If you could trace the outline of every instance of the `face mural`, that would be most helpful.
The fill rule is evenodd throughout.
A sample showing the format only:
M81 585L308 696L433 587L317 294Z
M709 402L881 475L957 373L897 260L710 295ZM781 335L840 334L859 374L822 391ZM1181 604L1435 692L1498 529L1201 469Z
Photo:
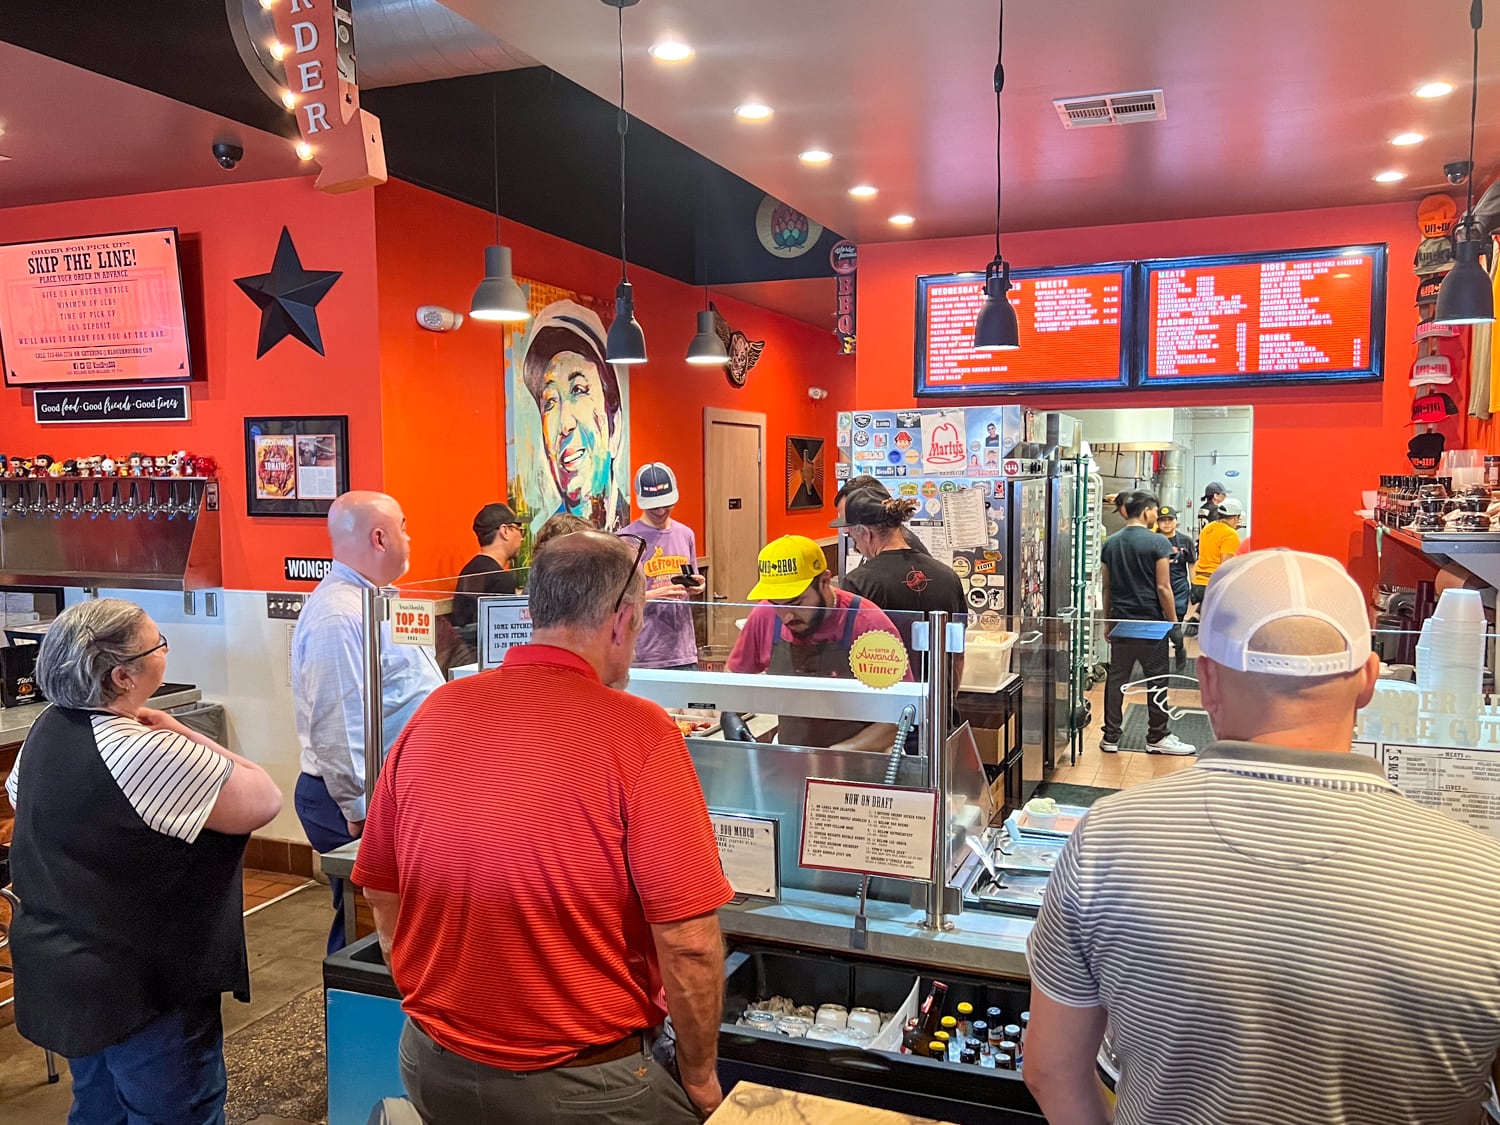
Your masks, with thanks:
M542 307L527 330L511 333L507 356L508 461L511 504L533 533L553 514L570 513L608 531L622 528L629 520L628 392L625 370L604 362L605 329L599 315L569 294ZM534 307L537 294L562 292L529 282Z

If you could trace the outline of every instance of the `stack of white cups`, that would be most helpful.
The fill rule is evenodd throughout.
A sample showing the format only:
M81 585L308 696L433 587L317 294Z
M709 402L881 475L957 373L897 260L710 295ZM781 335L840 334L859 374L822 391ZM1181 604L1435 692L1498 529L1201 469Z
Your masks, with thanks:
M1433 615L1423 623L1416 651L1416 679L1419 690L1441 691L1464 695L1478 695L1482 688L1485 640L1485 615L1480 593L1474 590L1452 588L1443 591Z

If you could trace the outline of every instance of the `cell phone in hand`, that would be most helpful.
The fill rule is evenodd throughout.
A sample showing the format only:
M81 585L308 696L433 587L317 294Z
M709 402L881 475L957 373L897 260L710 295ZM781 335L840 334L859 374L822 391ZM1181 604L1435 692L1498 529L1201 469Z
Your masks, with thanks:
M697 577L693 572L690 566L684 564L680 566L681 574L671 577L670 582L684 588L685 590L689 590L696 586L697 582Z

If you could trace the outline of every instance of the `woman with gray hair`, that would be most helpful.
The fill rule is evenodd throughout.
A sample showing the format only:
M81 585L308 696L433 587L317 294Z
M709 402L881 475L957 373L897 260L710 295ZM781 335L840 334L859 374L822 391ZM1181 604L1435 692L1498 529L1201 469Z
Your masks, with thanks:
M226 991L247 1002L249 981L242 915L241 865L248 834L279 813L282 795L265 771L145 703L163 682L169 644L143 609L123 600L98 599L72 606L59 615L42 641L36 667L37 686L52 703L36 719L5 785L16 816L11 858L14 888L21 904L11 927L17 1029L24 1037L69 1059L73 1088L70 1125L146 1120L183 1125L222 1122L226 1088L219 1000Z

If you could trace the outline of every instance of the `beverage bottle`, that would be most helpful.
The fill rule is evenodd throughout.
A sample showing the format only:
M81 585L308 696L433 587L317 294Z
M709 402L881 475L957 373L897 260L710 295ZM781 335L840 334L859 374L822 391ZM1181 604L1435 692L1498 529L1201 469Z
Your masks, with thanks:
M940 981L934 980L919 1012L918 1025L915 1030L907 1033L903 1040L903 1053L922 1054L934 1039L941 1025L942 1010L946 1000L947 985Z

